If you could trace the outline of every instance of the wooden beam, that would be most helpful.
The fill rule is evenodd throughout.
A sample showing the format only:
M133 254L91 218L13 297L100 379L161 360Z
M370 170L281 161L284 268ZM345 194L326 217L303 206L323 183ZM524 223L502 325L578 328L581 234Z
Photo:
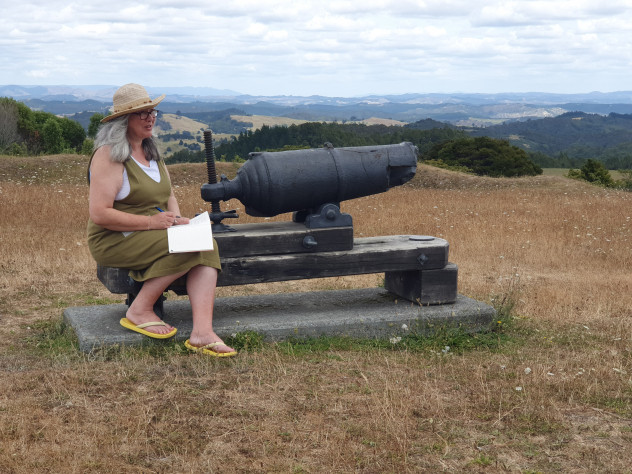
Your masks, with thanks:
M385 289L392 293L410 301L416 302L422 305L429 305L455 303L457 296L457 284L458 266L452 263L450 263L441 269L431 269L416 271L389 271L385 272Z
M257 255L291 254L296 253L317 253L329 251L348 250L354 248L353 226L312 229L306 227L304 223L286 222L270 222L268 223L242 224L232 225L234 232L214 233L222 259L233 257L245 257ZM303 245L307 237L311 237L312 246Z
M222 258L222 271L218 279L218 286L225 286L267 282L306 279L396 271L441 269L447 265L449 247L447 241L437 238L430 240L412 240L410 235L361 238L355 239L353 249L348 251L321 252L309 254L269 255L264 256L229 258Z

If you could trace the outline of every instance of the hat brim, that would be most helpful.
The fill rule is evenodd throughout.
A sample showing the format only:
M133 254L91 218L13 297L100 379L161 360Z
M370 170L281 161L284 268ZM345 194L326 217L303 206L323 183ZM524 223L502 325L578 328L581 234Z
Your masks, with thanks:
M165 93L159 97L148 103L145 103L139 106L123 111L118 112L107 116L102 119L99 123L105 123L116 118L126 115L144 110L151 109L158 105L165 97Z

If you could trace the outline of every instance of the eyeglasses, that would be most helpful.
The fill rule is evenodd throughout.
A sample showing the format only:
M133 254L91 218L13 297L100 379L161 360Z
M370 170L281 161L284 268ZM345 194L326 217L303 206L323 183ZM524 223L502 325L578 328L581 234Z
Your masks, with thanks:
M138 115L141 120L147 120L150 115L152 118L156 118L159 112L158 110L154 109L151 110L138 112L134 112L134 114Z

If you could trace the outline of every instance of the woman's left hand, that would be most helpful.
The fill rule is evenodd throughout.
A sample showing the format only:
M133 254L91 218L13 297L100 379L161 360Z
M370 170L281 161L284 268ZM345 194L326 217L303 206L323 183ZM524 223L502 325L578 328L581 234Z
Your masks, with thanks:
M182 225L189 224L190 221L189 218L178 216L177 216L173 223L175 225Z

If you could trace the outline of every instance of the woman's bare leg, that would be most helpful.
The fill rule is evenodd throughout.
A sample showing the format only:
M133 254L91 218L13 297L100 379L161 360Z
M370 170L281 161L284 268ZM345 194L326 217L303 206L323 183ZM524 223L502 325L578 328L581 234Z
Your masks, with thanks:
M160 319L154 312L153 308L154 304L170 284L177 279L186 274L186 271L181 273L148 279L144 282L142 287L138 294L128 309L126 316L131 322L137 325L149 322L160 321ZM158 334L166 334L173 330L173 326L168 325L164 326L150 326L144 330Z
M190 270L187 275L187 292L191 303L193 318L193 327L189 342L196 347L200 347L218 341L223 342L219 336L213 331L212 323L215 298L215 292L218 272L215 268L199 265ZM214 346L212 350L219 353L232 352L233 349L225 345Z

